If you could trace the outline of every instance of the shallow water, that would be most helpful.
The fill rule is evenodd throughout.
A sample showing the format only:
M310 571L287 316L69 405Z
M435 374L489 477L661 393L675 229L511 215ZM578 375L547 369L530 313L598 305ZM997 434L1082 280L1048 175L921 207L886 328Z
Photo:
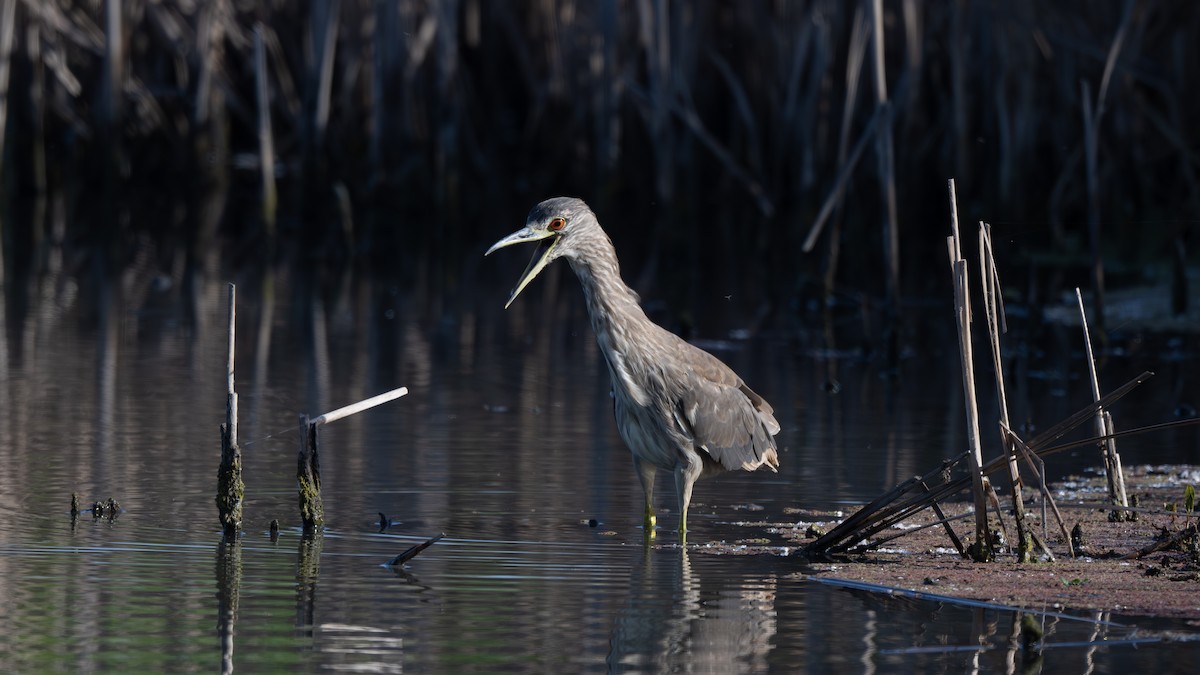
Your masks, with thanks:
M698 484L690 520L689 551L678 549L669 479L661 478L659 546L643 547L637 482L613 424L605 374L573 297L551 313L535 299L502 315L499 295L451 318L424 321L399 301L389 313L370 289L348 294L310 324L277 307L260 323L265 301L248 293L239 302L238 378L247 489L245 534L237 545L222 545L213 500L225 382L224 287L205 289L205 330L187 331L172 316L122 308L93 323L50 301L20 326L8 326L0 408L6 411L0 445L0 668L6 671L284 671L452 672L541 671L851 672L1004 669L1029 665L1011 644L1016 613L833 588L803 580L804 566L762 522L784 528L797 521L793 509L847 509L961 451L961 385L936 320L893 372L866 358L788 337L706 342L775 405L782 428L780 473L731 474ZM321 429L321 463L327 531L313 540L300 536L295 491L296 415L316 414L398 386L409 386L408 397ZM1122 428L1164 420L1180 402L1195 401L1196 384L1185 377L1194 360L1181 345L1108 360L1102 378L1113 388L1147 367L1160 375L1114 408ZM1044 427L1089 401L1081 361L1065 356L1030 354L1014 388L1020 417ZM1166 671L1192 663L1193 644L1047 648L1039 665L1054 672ZM1124 443L1125 463L1200 462L1196 431L1184 430ZM1051 643L1126 638L1130 629L1054 617L1045 619ZM115 497L124 509L116 519L69 518L71 493L86 502ZM704 544L754 538L777 544L780 555L714 555ZM442 531L447 536L397 571L383 563L412 545ZM1144 630L1195 628L1182 622L1106 617ZM1053 462L1058 475L1096 464L1084 451ZM283 524L277 542L267 535L271 518ZM380 533L379 512L398 522Z

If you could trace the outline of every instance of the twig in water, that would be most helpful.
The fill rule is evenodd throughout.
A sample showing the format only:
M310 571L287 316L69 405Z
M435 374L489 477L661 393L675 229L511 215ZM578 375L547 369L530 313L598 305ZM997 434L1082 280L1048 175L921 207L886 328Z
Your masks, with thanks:
M413 558L427 548L444 537L444 533L440 533L424 542L413 546L395 557L386 564L389 566L395 566L400 565Z

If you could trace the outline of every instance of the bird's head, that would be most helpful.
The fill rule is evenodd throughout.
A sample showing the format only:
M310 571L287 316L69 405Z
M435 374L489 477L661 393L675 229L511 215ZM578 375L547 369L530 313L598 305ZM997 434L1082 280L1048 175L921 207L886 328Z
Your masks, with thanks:
M558 197L539 202L530 212L523 228L499 240L489 248L485 255L510 245L527 242L537 242L537 247L531 260L512 291L505 307L509 306L530 281L552 262L561 257L572 258L590 233L599 228L594 214L584 202L578 198Z

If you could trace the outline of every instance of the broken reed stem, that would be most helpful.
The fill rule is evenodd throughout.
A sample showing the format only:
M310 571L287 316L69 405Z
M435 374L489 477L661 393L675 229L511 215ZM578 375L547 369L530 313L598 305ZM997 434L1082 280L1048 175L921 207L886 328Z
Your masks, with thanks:
M956 521L973 517L972 511L953 516L946 516L936 501L931 506L935 511L937 517L935 521L917 526L889 536L874 540L862 545L849 549L848 553L861 553L875 549L885 544L913 533L941 525L945 530L961 557L968 559L969 555L956 534L950 524Z
M308 416L301 414L299 418L300 446L297 464L298 499L304 533L318 532L324 521L323 506L320 490L320 478L317 425L310 423Z
M1104 441L1107 451L1113 465L1112 475L1115 480L1116 493L1119 500L1118 506L1126 507L1129 505L1126 491L1121 458L1116 449L1116 431L1111 412L1106 409L1104 415L1106 437Z
M427 539L426 541L411 547L402 553L396 556L386 564L391 567L401 565L414 557L433 544L445 537L444 532Z
M961 541L950 525L949 522L937 501L933 501L931 505L938 519L944 527L946 533L951 540L960 557L967 558L968 554ZM926 483L922 480L921 485L925 492L929 494L930 490Z
M990 225L980 221L979 238L979 251L981 282L983 301L993 362L999 409L1000 423L1006 428L1010 426L1000 341L1000 334L1004 329L1002 293L991 244ZM1010 442L1003 442L1009 470L1007 476L1012 496L1017 537L1016 544L1018 562L1030 562L1032 553L1032 542L1026 534L1021 478L1015 448ZM1004 432L1000 439L1005 440Z
M238 433L237 395L235 391L235 329L236 307L236 284L230 283L228 287L227 360L227 409L226 420L229 430L230 439L233 444L237 443Z
M1123 476L1117 476L1120 472L1120 460L1116 453L1115 441L1100 442L1102 458L1106 473L1110 501L1115 505L1124 507L1129 505L1124 498L1123 489L1118 489L1118 484L1124 485ZM1101 397L1098 379L1085 310L1080 289L1075 288L1085 343L1085 351L1091 387L1094 401L1099 401ZM1095 414L1096 437L1106 437L1110 432L1105 417L1107 411L1103 408L1098 408Z
M954 182L952 178L948 184L952 209L951 217L952 235L948 240L948 244L954 288L955 312L957 321L966 418L972 487L975 510L976 539L971 556L978 561L988 561L994 558L987 521L986 480L982 472L983 466L976 395L970 325L970 299L966 263L961 254Z
M819 554L826 552L843 552L858 542L905 519L928 504L942 499L961 490L963 485L950 490L945 483L931 490L926 483L932 476L947 473L966 456L965 452L956 459L945 461L943 465L921 476L912 478L902 483L864 507L823 536L812 542L806 548ZM911 501L892 505L918 485L922 486L927 495Z
M931 488L919 498L896 505L892 504L908 493L917 485L924 483L937 474L947 474L970 453L965 452L952 460L945 460L941 466L920 477L907 480L861 508L827 533L805 546L804 553L811 558L819 558L849 550L859 542L905 519L935 502L941 502L971 486L972 480L969 475L953 479ZM1051 443L1089 419L1098 407L1112 405L1154 374L1146 371L1109 393L1099 402L1086 406L1027 442L1012 440L1022 452L1029 451L1026 458L1038 481L1042 492L1047 498L1042 505L1049 503L1057 515L1057 508L1052 499L1042 471L1037 470L1040 464L1044 469L1042 458L1071 448L1095 444L1099 439L1093 438L1047 447ZM1157 424L1121 432L1116 436L1127 436L1200 423L1197 418ZM1007 457L997 457L982 468L983 475L989 475L1007 466ZM1043 540L1031 531L1030 535L1036 546L1051 555ZM1059 513L1057 521L1070 547L1070 539ZM1043 514L1043 524L1049 521Z
M835 544L850 534L856 532L859 524L873 520L879 516L883 506L888 505L920 483L918 478L910 478L877 498L863 507L825 534L815 540L808 547L818 552L836 549ZM860 536L853 539L857 540L864 538Z
M300 415L299 420L300 446L297 462L298 499L305 533L317 530L324 522L323 506L320 490L320 483L318 428L323 425L361 412L406 395L409 391L405 386L329 412L311 420L307 415Z
M218 483L216 499L224 536L228 539L235 539L242 526L245 485L242 476L242 459L240 447L237 442L238 400L234 387L236 288L231 282L228 297L228 347L226 372L227 378L227 402L225 423L221 425L221 460L218 472Z
M1034 473L1039 482L1044 504L1048 504L1051 508L1072 558L1076 556L1073 544L1057 505L1049 489L1045 479L1045 466L1043 460L1006 425L1002 428L1006 436L1006 442L1011 443L1016 447L1020 449L1030 468ZM1043 527L1046 522L1043 514Z
M312 420L311 424L315 426L329 423L361 412L406 395L409 391L405 386L390 391L326 413Z

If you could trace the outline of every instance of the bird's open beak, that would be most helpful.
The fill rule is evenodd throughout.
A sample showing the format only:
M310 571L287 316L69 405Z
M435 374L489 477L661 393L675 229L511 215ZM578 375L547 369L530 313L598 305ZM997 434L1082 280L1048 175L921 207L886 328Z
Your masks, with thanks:
M537 276L549 261L550 255L560 238L556 233L549 230L536 230L526 227L499 240L488 249L485 256L499 249L515 244L529 242L539 242L534 254L505 305L506 310L518 295L533 278Z

